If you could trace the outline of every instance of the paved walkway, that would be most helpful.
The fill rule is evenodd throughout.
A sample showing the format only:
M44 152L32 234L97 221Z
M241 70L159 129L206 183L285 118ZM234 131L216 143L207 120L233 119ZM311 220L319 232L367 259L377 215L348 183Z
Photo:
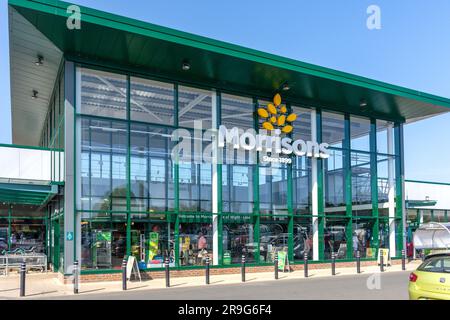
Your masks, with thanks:
M73 285L69 284L64 285L59 281L54 273L29 273L26 278L26 295L25 299L37 298L44 299L55 299L69 295L73 295ZM122 284L119 280L112 282L81 283L79 289L80 298L84 295L96 295L122 291ZM19 275L11 272L9 276L0 276L0 299L12 299L19 298ZM267 281L287 281L290 279L304 279L304 274L302 269L291 273L279 273L279 280L274 280L274 272L256 273L246 273L246 282L253 283ZM139 281L128 282L128 290L139 290L160 289L165 288L165 278L139 282ZM171 287L186 287L205 286L205 277L183 277L170 279ZM379 267L375 266L367 266L361 268L362 273L358 275L355 267L351 268L336 268L336 277L347 275L364 276L380 272ZM230 275L215 275L210 277L210 286L236 284L241 283L241 274L232 274ZM309 278L331 277L331 270L329 269L315 269L309 270ZM396 272L401 271L401 265L386 267L385 273ZM406 265L406 269L412 271L420 264L420 261L412 261Z

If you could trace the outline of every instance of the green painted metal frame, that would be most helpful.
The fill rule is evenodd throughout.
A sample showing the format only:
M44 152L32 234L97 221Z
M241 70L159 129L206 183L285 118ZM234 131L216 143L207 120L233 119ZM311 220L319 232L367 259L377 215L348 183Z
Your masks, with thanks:
M379 242L379 229L378 190L378 165L377 142L377 127L375 119L371 119L370 128L370 156L371 164L370 168L371 180L371 190L372 210L372 214L375 220L372 228L373 240L372 247L377 248L376 256L378 256Z
M319 159L317 162L317 171L318 205L317 203L318 211L318 222L319 252L319 260L324 260L324 254L325 244L323 240L324 238L324 226L325 222L324 201L324 164L323 166L325 160ZM316 113L316 128L317 142L322 144L322 110L317 108Z
M406 230L403 230L404 214L403 210L404 202L403 196L404 192L403 190L404 180L404 155L403 124L397 123L394 126L394 148L396 156L395 169L395 173L396 193L395 202L396 208L395 213L395 217L398 222L396 225L396 243L397 255L403 249L407 249L403 247L404 239L406 236Z
M223 260L223 231L222 233L223 227L223 206L222 201L223 195L222 191L223 186L222 173L222 163L216 163L217 185L217 189L218 209L217 216L218 222L217 220L218 236L218 264L222 266ZM216 128L214 128L218 130L222 120L221 113L221 92L216 90L216 120L217 118Z
M350 118L347 113L345 116L345 137L343 142L344 146L342 150L345 164L346 212L345 216L347 223L346 228L347 233L351 234L352 230L352 206L351 189L350 136ZM324 244L322 240L324 229L324 220L325 218L323 198L323 160L318 160L319 224L319 261L323 261L323 250ZM259 196L259 164L253 166L254 174L253 182L254 202L253 214L254 218L254 238L259 240L260 235ZM288 199L288 213L289 217L288 228L290 234L289 241L290 245L289 254L289 258L294 264L292 243L293 241L293 223L294 219L293 206L292 171L288 175ZM178 233L180 221L179 198L179 185L175 182L175 220L174 231L176 268L187 268L179 266L179 235ZM221 189L222 180L221 177L222 169L220 164L217 164L218 173L220 176L218 180L219 196L219 231L222 227L223 218L222 214L221 201L222 194ZM322 141L322 114L319 108L316 119L318 141ZM376 126L374 120L372 120L371 134L371 154L376 150ZM174 83L174 87L176 122L174 126L166 126L169 127L177 127L178 123L178 83ZM376 188L376 168L371 168L371 188ZM222 261L223 253L222 241L220 239L219 244L219 265ZM352 252L351 243L348 241L347 259L352 260ZM220 109L221 103L220 98L221 94L218 90L217 101L219 107L217 116L220 122ZM179 166L175 163L175 181L179 181ZM266 265L268 264L259 262L259 247L258 245L256 256L257 262L253 265ZM129 203L127 203L127 224L131 225L129 218L131 209ZM127 229L127 252L129 252L130 238L129 240L130 233ZM258 106L258 102L257 98L253 98L254 109L255 113ZM258 120L254 116L254 127L257 131L259 128ZM127 93L127 108L129 113L130 96ZM128 164L131 158L129 151L131 146L128 140ZM131 120L128 113L126 121L130 127ZM130 186L130 174L128 169L128 183ZM376 198L377 192L372 191L372 196ZM130 84L128 80L128 93ZM94 116L93 118L104 118ZM82 116L90 118L92 116ZM378 227L378 222L374 224ZM76 114L75 118L80 116ZM366 218L375 218L373 216Z

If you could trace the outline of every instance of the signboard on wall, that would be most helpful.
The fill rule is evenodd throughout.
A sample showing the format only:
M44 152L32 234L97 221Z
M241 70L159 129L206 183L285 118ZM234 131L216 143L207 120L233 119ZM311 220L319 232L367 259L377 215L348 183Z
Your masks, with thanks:
M148 256L149 260L152 260L158 253L159 235L159 233L157 232L150 232L149 237L149 245Z
M280 252L277 252L278 262L278 269L282 271L283 272L285 272L287 260L287 252L282 251L278 251Z
M391 265L391 261L389 251L389 249L381 248L378 251L377 263L379 266L381 259L381 254L383 257L383 263L386 265Z

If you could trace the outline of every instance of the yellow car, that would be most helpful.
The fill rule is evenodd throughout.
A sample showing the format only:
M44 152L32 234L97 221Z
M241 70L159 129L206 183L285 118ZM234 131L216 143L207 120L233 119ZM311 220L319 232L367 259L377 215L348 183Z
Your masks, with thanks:
M408 289L409 293L409 298L412 300L430 300L428 299L437 300L450 300L450 253L444 254L436 254L427 256L424 262L413 272L409 275L409 285Z

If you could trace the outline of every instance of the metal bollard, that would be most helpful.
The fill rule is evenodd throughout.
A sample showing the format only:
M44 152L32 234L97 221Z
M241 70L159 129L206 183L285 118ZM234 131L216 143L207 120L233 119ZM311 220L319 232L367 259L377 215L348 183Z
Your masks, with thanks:
M166 257L164 262L165 264L165 275L166 283L166 287L170 287L170 276L169 263L169 259L170 258Z
M356 252L356 256L357 272L358 274L361 273L360 265L361 263L360 251L358 249Z
M79 292L79 264L77 260L75 261L74 262L73 274L74 278L73 280L74 288L74 294L78 294Z
M401 251L402 257L402 270L406 270L406 251L404 249Z
M383 254L380 254L380 271L383 272L384 272L384 258Z
M210 263L209 258L207 255L205 263L206 265L205 276L206 274L206 283L207 285L210 284Z
M20 297L24 297L25 295L25 285L26 269L26 265L25 263L21 263L20 270Z
M242 259L241 272L241 278L242 282L245 282L245 255L242 255Z
M122 264L122 290L127 290L127 260L128 259L124 258Z
M274 261L274 272L275 278L277 281L278 277L278 255L276 255Z
M336 276L336 270L335 266L336 262L336 256L334 252L332 252L331 255L331 269L333 277L335 274Z
M308 253L306 252L304 252L304 277L307 278L308 276Z

